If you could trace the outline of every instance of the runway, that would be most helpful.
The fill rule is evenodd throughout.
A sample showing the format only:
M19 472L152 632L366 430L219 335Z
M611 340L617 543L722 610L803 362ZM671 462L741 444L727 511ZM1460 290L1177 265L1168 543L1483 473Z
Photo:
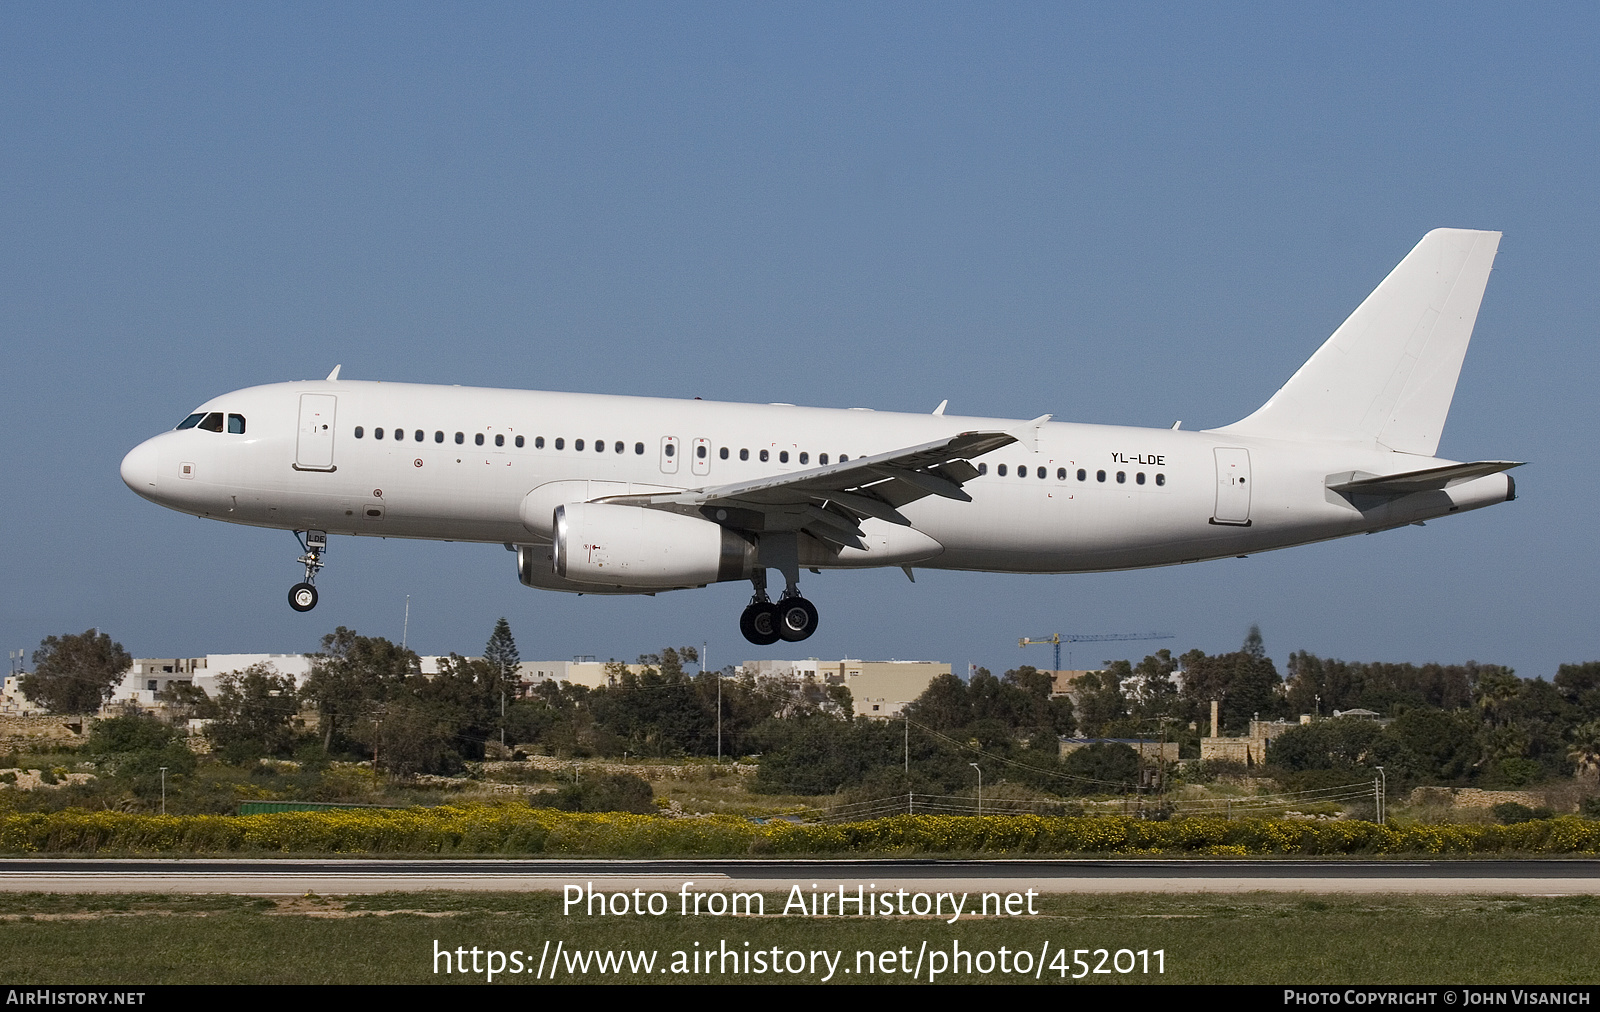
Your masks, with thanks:
M316 894L335 895L429 891L559 891L571 884L606 891L678 891L691 882L695 891L778 891L867 887L915 891L1034 892L1041 894L1286 892L1372 894L1600 895L1600 860L1567 860L1040 860L506 859L461 860L289 859L29 859L0 859L0 891L80 893L217 893L272 896Z

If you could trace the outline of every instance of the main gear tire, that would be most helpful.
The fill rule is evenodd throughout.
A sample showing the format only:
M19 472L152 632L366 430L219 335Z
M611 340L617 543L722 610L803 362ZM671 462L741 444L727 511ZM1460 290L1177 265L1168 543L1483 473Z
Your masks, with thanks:
M741 615L739 624L741 632L748 641L756 645L767 646L778 642L781 637L778 620L778 607L768 602L757 602L748 606Z
M815 632L818 622L818 612L814 605L803 597L793 597L779 601L777 605L777 632L782 639L789 642L798 642L807 639Z

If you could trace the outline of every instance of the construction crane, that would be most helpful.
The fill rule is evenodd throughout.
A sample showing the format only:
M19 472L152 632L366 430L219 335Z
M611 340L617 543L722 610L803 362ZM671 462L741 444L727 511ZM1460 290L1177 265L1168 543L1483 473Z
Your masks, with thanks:
M1023 638L1019 640L1019 647L1050 644L1054 646L1054 670L1061 671L1061 643L1113 642L1169 639L1174 638L1172 634L1157 633L1139 634L1063 634L1057 633L1049 637Z

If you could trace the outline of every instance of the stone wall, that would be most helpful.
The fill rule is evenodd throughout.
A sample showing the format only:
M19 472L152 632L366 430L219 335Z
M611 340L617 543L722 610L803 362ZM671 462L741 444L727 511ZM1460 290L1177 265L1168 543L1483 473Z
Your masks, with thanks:
M34 715L0 714L0 748L11 748L35 746L58 743L76 745L83 741L86 729L93 718L86 715Z
M1516 803L1532 808L1547 807L1559 812L1569 812L1577 810L1571 799L1554 797L1551 792L1535 790L1488 790L1472 788L1418 787L1413 790L1409 799L1412 804L1430 804L1472 809L1488 809L1503 803Z
M519 769L533 768L569 775L576 764L580 773L632 774L648 781L679 779L703 779L713 770L731 772L743 776L752 776L757 772L758 766L752 763L726 763L719 766L705 763L673 764L631 763L600 759L568 759L539 755L529 755L525 761L486 762L482 765L484 776L489 777L498 771L513 772ZM517 746L524 749L534 746Z

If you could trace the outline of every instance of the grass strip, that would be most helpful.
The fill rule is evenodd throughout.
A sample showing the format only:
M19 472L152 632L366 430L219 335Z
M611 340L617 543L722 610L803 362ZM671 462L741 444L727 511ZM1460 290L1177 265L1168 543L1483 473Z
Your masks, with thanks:
M752 972L746 952L838 953L830 983L926 983L929 958L915 977L907 970L920 951L990 953L990 972L948 970L937 979L957 983L1056 983L1557 984L1594 982L1592 954L1600 940L1600 900L1590 897L1534 898L1292 895L1264 893L1224 897L1135 894L1091 897L1040 897L1039 916L944 919L779 916L783 896L770 896L765 917L563 916L559 894L414 893L342 898L311 896L281 901L242 897L0 895L0 974L13 982L130 985L162 983L301 984L486 983L485 972L447 973L433 954L439 949L480 949L479 967L490 952L521 952L530 973L500 972L493 984L545 984L530 972L547 942L567 953L654 952L653 971L602 971L592 955L586 974L563 968L555 983L821 983L827 962L795 972ZM1102 962L1096 949L1129 953L1162 951L1162 972L1087 972ZM1016 952L1054 953L1084 949L1085 968L1065 962L1066 972L1018 973ZM695 952L738 951L741 969L693 964ZM999 970L1001 948L1010 953L1010 973Z

